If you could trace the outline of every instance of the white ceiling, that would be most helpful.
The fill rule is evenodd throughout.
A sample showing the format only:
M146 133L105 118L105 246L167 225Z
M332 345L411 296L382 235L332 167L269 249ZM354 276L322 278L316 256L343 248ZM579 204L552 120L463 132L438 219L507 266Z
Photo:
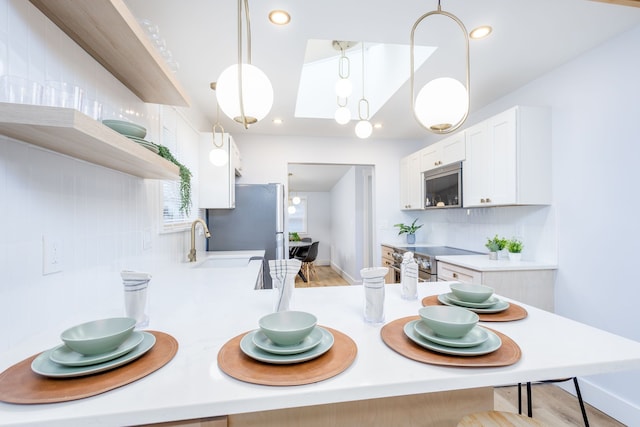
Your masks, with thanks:
M437 0L325 0L319 1L281 0L250 1L252 40L252 63L262 69L271 80L275 93L274 105L268 117L245 131L241 126L225 118L221 121L225 129L235 135L243 133L285 135L305 135L353 138L353 124L341 126L331 119L294 118L296 100L308 41L313 39L363 41L371 43L408 44L411 28L418 17L437 8ZM471 111L476 110L620 33L640 24L640 8L613 5L586 0L442 0L442 9L457 15L469 30L483 24L491 24L495 30L489 39L471 42ZM180 65L176 75L190 97L192 117L201 131L210 130L215 118L215 93L208 87L227 66L237 62L237 4L235 0L125 0L137 18L148 18L159 26L160 33ZM415 122L410 111L410 85L405 82L373 116L371 121L382 123L383 128L374 131L373 138L422 139L428 133ZM268 22L267 15L272 9L287 9L292 17L291 24L278 28ZM438 66L427 63L417 71L418 79L427 79ZM420 27L430 38L439 23L429 17ZM444 48L440 39L441 52L454 52L459 55L459 50ZM285 120L281 126L274 125L271 120L277 117ZM375 92L377 88L371 86L366 92ZM421 39L417 44L433 44ZM407 55L406 66L408 71L410 61Z
M288 186L290 192L328 192L332 190L336 183L348 172L352 165L320 164L288 164L289 179Z

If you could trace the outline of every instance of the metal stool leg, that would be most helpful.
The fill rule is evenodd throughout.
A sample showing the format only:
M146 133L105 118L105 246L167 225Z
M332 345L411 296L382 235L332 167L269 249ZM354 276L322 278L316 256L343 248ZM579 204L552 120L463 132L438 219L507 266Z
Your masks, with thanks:
M522 398L521 383L518 383L518 414L522 414Z
M528 417L532 418L532 397L531 386L531 382L527 382L527 408L528 414L527 412Z
M584 422L585 426L585 427L589 427L589 424L587 415L586 411L582 397L577 379L576 377L573 377L573 380L576 392L579 402Z

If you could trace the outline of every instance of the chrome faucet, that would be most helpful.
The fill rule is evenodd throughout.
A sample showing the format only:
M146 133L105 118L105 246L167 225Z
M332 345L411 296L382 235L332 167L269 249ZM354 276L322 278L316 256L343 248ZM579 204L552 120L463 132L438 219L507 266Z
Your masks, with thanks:
M191 226L191 247L190 251L188 255L189 262L196 262L195 236L195 229L197 224L200 223L203 227L205 234L205 238L210 238L211 235L207 226L204 220L199 218L194 220Z

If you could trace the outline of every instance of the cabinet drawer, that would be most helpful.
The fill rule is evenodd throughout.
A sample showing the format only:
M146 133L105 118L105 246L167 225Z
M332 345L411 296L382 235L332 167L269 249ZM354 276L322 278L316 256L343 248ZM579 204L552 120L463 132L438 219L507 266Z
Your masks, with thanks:
M450 264L439 262L438 265L438 280L447 281L458 281L468 283L482 284L482 274L481 272Z
M382 245L384 246L381 246L382 253L382 257L383 259L385 258L390 260L393 261L393 257L392 255L394 251L391 247L386 246Z

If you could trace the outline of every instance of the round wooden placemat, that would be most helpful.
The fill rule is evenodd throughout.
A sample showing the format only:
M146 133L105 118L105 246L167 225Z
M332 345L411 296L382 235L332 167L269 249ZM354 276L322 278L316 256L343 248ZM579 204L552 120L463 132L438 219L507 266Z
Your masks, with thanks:
M333 329L324 326L322 327L334 335L334 343L330 350L317 358L301 363L282 365L264 363L253 359L243 353L240 347L240 341L248 332L238 335L226 343L218 354L218 367L228 375L238 380L255 384L274 386L290 386L308 384L318 382L335 376L347 369L355 359L357 352L357 347L354 341L346 335Z
M528 314L525 308L519 305L509 302L509 308L499 313L477 313L480 321L489 322L502 322L520 320L526 318ZM438 295L431 295L422 299L422 306L443 305L438 299Z
M518 345L509 337L497 331L487 328L499 336L502 341L501 347L497 350L489 354L477 356L459 356L443 354L429 350L420 346L409 339L405 334L403 328L407 322L419 319L419 316L410 316L395 320L383 326L381 330L381 336L386 345L400 354L410 359L420 362L437 365L463 367L495 367L512 365L518 361L521 357L521 351Z
M50 378L34 373L31 369L31 363L39 354L30 357L12 366L0 374L0 401L18 404L35 404L65 402L97 395L133 382L150 374L168 363L176 355L178 348L178 343L176 339L166 333L155 331L145 331L154 335L156 339L154 346L145 354L132 362L115 369L82 377L64 378Z

